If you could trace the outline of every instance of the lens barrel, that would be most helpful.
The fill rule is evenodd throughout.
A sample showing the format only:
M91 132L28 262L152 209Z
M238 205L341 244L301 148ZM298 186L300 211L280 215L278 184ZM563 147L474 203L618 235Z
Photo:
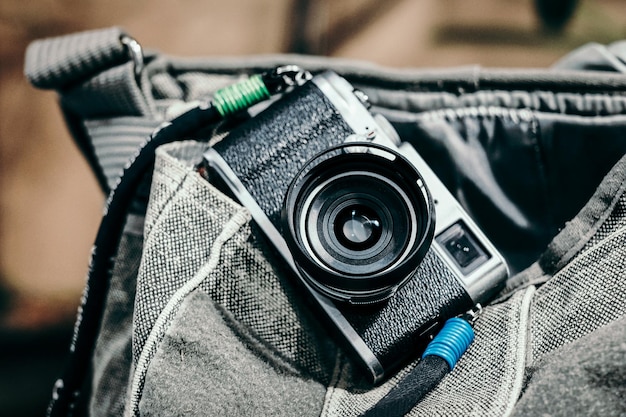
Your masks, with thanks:
M293 180L286 194L282 210L283 234L298 267L309 284L322 293L336 300L354 303L373 303L385 300L410 279L427 252L433 237L435 220L433 202L421 176L414 166L395 150L369 142L350 142L328 149L309 160Z

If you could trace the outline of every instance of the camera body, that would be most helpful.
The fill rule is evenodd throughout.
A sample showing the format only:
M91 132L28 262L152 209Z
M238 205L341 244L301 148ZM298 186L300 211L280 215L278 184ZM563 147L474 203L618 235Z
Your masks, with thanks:
M334 72L326 72L288 93L254 117L238 126L204 154L210 176L250 210L254 220L292 271L296 280L331 328L364 366L373 383L378 383L415 356L448 318L458 315L487 300L499 289L508 275L508 269L502 257L412 146L402 141L387 120L368 111L366 97Z

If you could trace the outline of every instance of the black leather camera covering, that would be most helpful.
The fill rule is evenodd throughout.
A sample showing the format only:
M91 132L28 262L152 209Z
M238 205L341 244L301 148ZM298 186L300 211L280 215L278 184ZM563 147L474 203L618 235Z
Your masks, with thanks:
M314 84L309 82L283 97L280 102L276 103L252 119L233 130L226 139L213 147L229 165L277 229L281 230L281 210L284 198L291 181L306 162L315 155L328 148L342 143L346 136L354 133L322 93Z

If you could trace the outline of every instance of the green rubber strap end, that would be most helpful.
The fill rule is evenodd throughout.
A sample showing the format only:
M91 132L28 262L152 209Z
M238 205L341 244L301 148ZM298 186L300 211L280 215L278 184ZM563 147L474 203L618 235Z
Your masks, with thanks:
M216 92L213 100L213 104L223 118L233 114L246 109L257 103L270 98L270 93L262 79L261 75L256 74L251 76L245 80L221 89Z

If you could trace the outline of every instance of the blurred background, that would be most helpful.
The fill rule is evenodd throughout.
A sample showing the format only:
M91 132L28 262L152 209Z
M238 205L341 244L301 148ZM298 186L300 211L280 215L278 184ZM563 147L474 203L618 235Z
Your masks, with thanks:
M88 256L98 225L104 197L66 130L53 92L38 91L29 86L23 76L24 49L34 39L114 25L122 26L144 46L174 55L193 56L239 55L290 52L336 56L372 61L390 67L437 67L476 64L492 67L547 67L571 50L590 41L606 43L626 38L626 8L622 0L297 0L136 0L132 2L117 0L1 0L0 5L0 416L42 416L54 381L60 373L86 271Z

